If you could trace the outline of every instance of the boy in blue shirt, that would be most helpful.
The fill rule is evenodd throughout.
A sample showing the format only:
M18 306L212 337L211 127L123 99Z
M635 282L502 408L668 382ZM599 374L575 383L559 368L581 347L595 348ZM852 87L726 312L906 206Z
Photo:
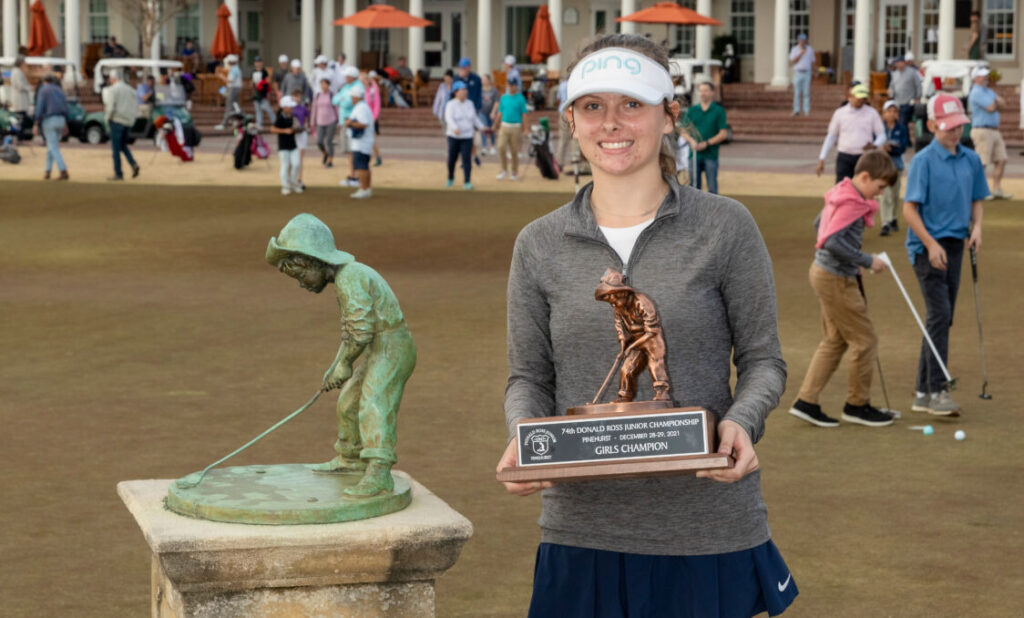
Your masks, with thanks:
M881 195L880 206L882 225L880 235L887 236L891 233L899 230L897 215L897 210L900 206L900 181L904 168L903 155L909 144L909 134L907 126L899 120L899 106L895 101L891 100L884 103L882 116L886 134L886 141L881 148L890 155L897 172L895 181L886 188Z
M501 97L498 105L493 112L494 126L499 127L497 146L501 164L501 171L497 176L498 181L507 178L514 181L518 180L518 155L521 147L522 137L526 132L525 116L527 112L527 103L520 91L520 84L515 80L510 80L507 85L509 91ZM511 175L509 175L509 163L511 163Z
M965 241L971 249L979 250L981 244L982 202L989 194L983 166L978 154L960 145L964 125L969 121L958 98L940 93L927 102L928 126L935 136L932 142L911 160L903 213L908 226L906 247L926 303L926 328L944 362L948 366L949 333L959 286ZM956 415L961 410L952 400L942 372L926 342L922 341L915 394L911 410L944 416Z

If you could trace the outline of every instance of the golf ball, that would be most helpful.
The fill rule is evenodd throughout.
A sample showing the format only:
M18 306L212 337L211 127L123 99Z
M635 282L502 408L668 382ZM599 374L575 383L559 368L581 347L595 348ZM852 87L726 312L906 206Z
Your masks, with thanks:
M925 435L932 435L934 432L934 428L930 425L928 425L924 427L922 431L924 436Z
M961 441L965 439L966 435L964 431L962 430L957 430L954 435L955 439L959 441Z

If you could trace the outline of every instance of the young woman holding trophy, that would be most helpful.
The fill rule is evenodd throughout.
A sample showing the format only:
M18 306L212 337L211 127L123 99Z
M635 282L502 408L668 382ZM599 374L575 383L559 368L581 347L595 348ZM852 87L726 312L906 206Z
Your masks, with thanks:
M750 616L763 612L781 614L797 594L796 584L770 537L754 445L763 435L766 418L784 391L786 372L777 336L775 291L769 256L752 216L740 203L677 184L672 139L678 109L665 50L641 36L612 33L590 42L569 68L568 95L560 108L593 171L593 180L571 202L527 225L516 240L508 286L508 350L510 370L504 405L510 437L520 421L553 416L591 400L601 386L611 360L622 356L629 334L614 326L608 303L595 301L595 287L609 268L622 274L621 283L653 299L656 304L672 401L680 406L700 406L717 417L718 451L735 459L733 467L685 474L569 482L504 483L510 493L523 496L543 490L542 541L538 551L530 616L567 618L609 616ZM666 398L665 379L637 381L636 399ZM517 465L517 440L510 441L497 469ZM738 376L734 391L729 384L732 363Z

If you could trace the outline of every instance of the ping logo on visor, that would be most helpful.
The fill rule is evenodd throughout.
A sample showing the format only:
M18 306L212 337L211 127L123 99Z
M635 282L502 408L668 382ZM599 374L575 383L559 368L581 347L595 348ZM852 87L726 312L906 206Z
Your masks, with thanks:
M662 65L645 55L626 48L612 47L599 50L588 55L579 61L570 74L567 85L567 96L559 109L563 111L572 105L575 100L584 95L602 93L620 94L631 97L650 105L658 104L662 101L671 101L674 96L674 88L670 74Z
M637 75L641 73L642 67L639 61L635 58L618 54L608 54L601 57L592 57L582 63L580 77L585 80L589 74L595 71L614 70L623 70L632 75Z

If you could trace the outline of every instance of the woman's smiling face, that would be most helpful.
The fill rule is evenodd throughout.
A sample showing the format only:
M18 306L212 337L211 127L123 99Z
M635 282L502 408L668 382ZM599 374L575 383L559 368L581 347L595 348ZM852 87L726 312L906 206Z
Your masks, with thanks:
M572 104L569 119L575 126L575 135L579 141L581 152L591 164L606 173L614 175L627 175L650 165L657 166L663 136L672 133L674 118L666 113L662 104L650 105L626 95L610 93L596 93L582 96ZM678 102L670 104L674 114L678 112Z

